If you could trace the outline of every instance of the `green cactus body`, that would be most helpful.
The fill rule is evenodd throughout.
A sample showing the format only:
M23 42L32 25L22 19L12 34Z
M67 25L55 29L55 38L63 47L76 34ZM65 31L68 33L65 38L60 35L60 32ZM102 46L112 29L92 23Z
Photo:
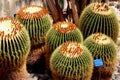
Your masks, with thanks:
M16 76L14 76L19 74L16 74L13 75L14 79L9 79L8 76L11 72L16 72L14 71L19 70L22 68L24 71L23 67L27 67L25 66L26 62L26 59L28 55L30 48L30 41L29 36L26 29L21 24L15 20L9 17L5 17L7 18L0 18L0 79L3 80L16 80L20 79L18 77L17 75L17 78L19 79L17 79L16 78ZM5 77L5 79L3 78L1 77ZM17 72L19 73L21 71ZM21 77L20 74L19 77ZM24 72L23 74L25 75Z
M94 67L93 75L92 79L93 78L92 80L99 80L100 77L100 80L110 80L115 67L116 62L117 54L116 46L114 42L111 38L104 34L100 33L95 33L97 34L94 34L85 39L84 44L88 49L91 53L94 59L95 61L95 59L99 59L101 58L103 62L103 66L98 67Z
M112 8L107 5L108 4L102 3L92 3L86 7L83 11L80 17L79 23L79 27L83 35L84 39L85 39L90 35L97 32L100 32L107 35L112 38L115 43L117 42L117 40L119 29L119 22L116 16L116 15L112 9Z
M16 15L16 19L20 21L24 26L25 24L25 26L28 31L30 37L31 43L31 45L38 45L42 43L44 43L45 39L44 41L44 37L46 33L50 28L52 25L50 19L50 15L49 15L47 10L43 7L32 5L31 6L27 6L19 10L17 14Z
M54 50L55 49L60 45L65 42L68 41L75 41L83 43L81 42L83 42L83 38L81 32L80 31L73 23L69 22L56 22L58 23L54 24L54 26L50 29L46 35L46 45L49 52L50 53L52 53Z
M68 42L63 43L63 44L56 48L54 52L52 54L50 60L50 67L52 74L54 80L91 80L92 73L93 69L93 60L92 56L87 48L81 44L77 42L68 41Z

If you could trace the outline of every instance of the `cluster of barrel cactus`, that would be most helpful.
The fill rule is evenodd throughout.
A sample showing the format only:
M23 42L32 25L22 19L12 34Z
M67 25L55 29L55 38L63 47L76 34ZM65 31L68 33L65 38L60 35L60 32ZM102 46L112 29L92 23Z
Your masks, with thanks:
M92 79L93 78L92 80L99 80L99 78L102 79L106 80L110 80L113 72L114 71L117 58L117 51L116 46L114 42L111 38L104 34L100 33L95 33L97 34L92 34L92 35L85 39L84 44L88 49L91 53L92 55L94 60L98 59L102 59L103 63L104 64L99 67L94 67L93 75ZM100 75L102 76L99 76Z
M111 7L104 3L92 3L84 9L80 17L79 26L79 27L82 32L84 40L84 44L88 49L92 55L94 60L99 59L100 59L103 61L103 65L99 67L96 67L95 65L92 76L92 80L99 80L99 78L107 80L111 80L110 79L115 68L115 66L117 58L116 56L117 56L116 44L119 30L119 23L115 13L114 12ZM52 51L53 52L51 58L50 59L50 68L52 72L54 80L55 79L61 79L59 80L66 79L75 79L79 80L80 78L80 76L75 78L72 77L72 70L71 72L69 68L66 68L70 66L68 65L72 65L73 67L73 64L68 61L68 56L70 56L66 53L70 53L66 51L65 54L67 54L65 58L64 54L63 50L62 52L60 46L56 48L55 46L55 49L53 44L50 43L54 43L56 45L62 42L55 39L59 39L57 37L54 39L55 36L51 36L57 32L52 31L48 33L51 34L48 40L51 40L52 42L49 41L45 42L47 43L46 48L47 46L48 48L48 44L47 42L53 47L50 47ZM54 28L58 31L62 33L66 30L58 29ZM66 38L66 36L65 36L61 38ZM66 48L68 47L64 47L64 51ZM60 53L62 54L63 52L63 55L60 55ZM70 73L67 71L68 69L70 72ZM59 33L57 36L60 35ZM54 50L55 50L54 53L53 50ZM71 56L74 57L74 55ZM91 78L87 79L88 80ZM71 37L73 37L72 35ZM67 50L69 50L68 48ZM74 61L73 59L72 61ZM78 63L77 61L76 63ZM78 69L77 71L79 71ZM56 42L58 43L55 43ZM100 75L102 76L99 76Z
M92 3L86 7L83 11L80 17L79 23L79 27L83 35L84 39L85 39L89 36L94 33L99 32L103 33L107 35L113 39L116 44L119 30L119 22L117 17L115 13L111 7L110 7L105 3Z
M50 60L50 68L52 72L53 78L55 80L59 79L60 80L91 80L92 73L93 69L93 60L92 56L87 48L81 44L77 42L70 41L63 43L63 44L56 48L54 52L52 54Z
M70 22L58 22L56 23L55 23L53 27L52 26L48 32L47 32L46 36L46 40L45 44L46 44L47 53L45 55L46 59L46 63L49 70L49 59L52 53L58 46L67 41L76 41L82 43L83 42L83 38L81 32L76 26L76 25Z
M29 36L26 29L20 23L12 18L8 17L4 17L6 18L0 18L0 79L3 80L15 80L19 79L19 80L23 78L24 79L23 75L24 76L27 74L23 73L19 73L22 72L27 72L25 68L26 68L26 59L28 55L30 48L30 41Z
M55 23L52 27L51 19L48 10L43 7L34 5L30 5L22 8L18 11L15 17L15 19L9 17L1 18L0 19L0 79L5 80L15 80L19 79L21 80L27 78L26 63L29 64L34 65L34 62L40 58L41 54L45 52L46 65L47 69L51 71L52 76L54 80L100 80L98 79L110 80L110 79L115 68L115 66L117 58L117 54L116 45L119 29L119 23L115 13L114 12L111 7L104 3L92 3L86 7L83 11L80 17L79 24L79 28L75 27L77 26L71 22L66 22L64 21ZM101 59L103 63L103 65L98 67L99 66L96 67L94 63L93 65L95 59ZM29 62L26 62L26 58L27 60Z

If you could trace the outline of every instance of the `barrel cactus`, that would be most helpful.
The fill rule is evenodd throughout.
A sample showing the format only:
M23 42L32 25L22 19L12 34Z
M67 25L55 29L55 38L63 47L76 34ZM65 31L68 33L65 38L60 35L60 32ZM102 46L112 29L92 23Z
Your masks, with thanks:
M50 60L50 67L52 74L54 80L91 80L92 73L93 69L93 60L92 56L87 48L81 44L77 42L69 41L64 43L63 44L56 48L54 52L52 54Z
M29 36L27 31L23 25L22 25L17 21L10 17L3 17L5 18L0 18L0 79L3 80L21 80L23 79L28 80L26 79L28 74L26 68L26 59L28 55L30 48L30 41Z
M18 20L24 25L28 32L30 37L31 43L31 48L30 53L27 60L27 64L30 66L34 65L37 61L38 62L41 57L45 52L45 47L44 49L45 43L45 36L47 32L50 28L52 25L49 13L48 14L48 10L43 7L34 5L29 5L31 6L27 6L20 9L17 13L15 18ZM31 68L30 70L32 70Z
M118 18L117 18L115 13L111 7L110 7L105 3L92 3L86 7L83 11L80 17L79 23L79 27L83 35L84 39L85 39L90 35L97 32L100 32L107 35L112 38L115 43L117 43L117 39L119 30L119 23Z
M56 23L55 23L51 29L50 29L46 35L46 45L49 51L49 52L53 52L55 48L56 48L64 42L69 41L75 41L83 43L81 42L83 42L83 38L81 32L75 25L76 24L74 24L70 22L58 22Z
M76 25L70 22L58 22L54 24L52 28L51 26L51 29L47 32L46 37L46 49L47 47L46 59L48 59L46 63L50 64L49 63L49 60L50 56L52 53L58 46L67 41L75 41L83 43L81 42L83 42L83 38L81 33L79 29L75 26Z
M44 41L44 37L47 31L50 29L51 25L50 16L48 12L48 10L47 10L43 7L39 6L31 5L29 6L27 6L22 8L18 11L16 15L16 19L20 21L24 26L25 24L25 26L28 31L30 37L31 43L31 45L37 45L43 43L44 43L45 39Z
M100 77L100 80L110 80L110 79L115 68L117 52L115 43L114 42L111 38L104 34L100 33L94 33L96 34L92 34L92 35L85 39L84 44L88 49L91 53L95 61L97 59L102 59L103 65L99 67L97 67L95 66L94 68L92 80L99 80Z

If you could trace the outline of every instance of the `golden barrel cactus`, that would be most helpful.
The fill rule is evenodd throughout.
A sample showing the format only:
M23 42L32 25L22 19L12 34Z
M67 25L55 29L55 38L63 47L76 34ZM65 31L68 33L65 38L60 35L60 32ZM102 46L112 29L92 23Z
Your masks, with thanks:
M3 80L21 80L23 79L28 80L26 79L28 74L26 70L26 61L30 48L30 39L27 31L24 26L17 21L12 18L8 17L4 17L6 18L0 18L0 79Z

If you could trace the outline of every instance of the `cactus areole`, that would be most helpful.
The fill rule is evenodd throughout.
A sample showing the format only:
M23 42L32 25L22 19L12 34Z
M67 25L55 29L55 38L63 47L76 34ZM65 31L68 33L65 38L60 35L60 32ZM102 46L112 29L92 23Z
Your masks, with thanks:
M67 57L72 58L74 58L80 56L81 53L82 55L83 50L77 42L71 42L73 43L66 42L66 43L62 45L61 50L62 54Z
M1 18L0 21L0 38L11 38L18 35L18 33L21 29L22 28L20 24L16 23L13 19L12 21L11 18Z
M68 33L74 31L76 28L75 24L74 24L70 22L59 22L53 25L56 27L54 27L55 29L56 30L61 33Z
M109 38L101 33L98 33L93 36L93 41L98 44L110 44L111 43L110 39L107 39Z
M92 10L95 14L96 13L104 15L108 15L112 13L111 9L109 7L106 3L97 3L93 5Z
M33 5L31 6L27 6L21 9L17 14L18 17L22 19L36 19L34 18L40 19L47 14L48 14L48 11L42 7L41 6L37 6Z

